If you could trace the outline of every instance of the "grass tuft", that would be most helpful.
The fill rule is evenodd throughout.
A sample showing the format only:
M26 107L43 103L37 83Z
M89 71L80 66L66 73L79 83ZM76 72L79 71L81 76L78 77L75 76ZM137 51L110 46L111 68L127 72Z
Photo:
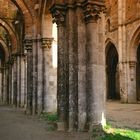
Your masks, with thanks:
M101 140L140 140L140 131L138 131L131 129L118 128L114 128L109 124L108 124L104 127L105 135Z
M55 122L59 119L58 118L56 113L47 113L45 112L40 115L41 119L42 119L49 122Z

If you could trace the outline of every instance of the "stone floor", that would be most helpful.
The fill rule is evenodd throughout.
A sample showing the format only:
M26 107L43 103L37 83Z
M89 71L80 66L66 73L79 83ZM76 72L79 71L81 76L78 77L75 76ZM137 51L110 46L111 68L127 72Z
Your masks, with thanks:
M67 133L49 132L46 130L47 126L46 122L43 121L35 117L33 117L25 115L23 110L19 109L13 109L12 107L8 107L0 105L0 140L88 140L88 134L86 133ZM140 104L121 104L117 102L108 102L106 107L107 109L107 117L110 122L114 125L121 127L127 127L136 128L140 130Z

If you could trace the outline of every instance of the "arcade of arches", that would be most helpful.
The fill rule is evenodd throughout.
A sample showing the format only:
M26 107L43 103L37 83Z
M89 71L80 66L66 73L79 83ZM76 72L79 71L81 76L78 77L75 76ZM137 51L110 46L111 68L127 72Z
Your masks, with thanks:
M0 101L5 104L10 104L17 107L25 108L27 114L39 114L42 112L58 112L58 129L62 130L77 131L89 130L102 125L105 120L105 104L106 100L119 100L123 103L137 103L140 99L140 4L139 0L35 0L31 1L21 0L0 0L1 5L0 6Z

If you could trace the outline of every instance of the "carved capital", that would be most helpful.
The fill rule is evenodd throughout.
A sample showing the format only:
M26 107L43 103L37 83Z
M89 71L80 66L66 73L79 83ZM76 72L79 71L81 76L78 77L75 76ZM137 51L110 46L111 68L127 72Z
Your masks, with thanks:
M53 40L53 38L42 38L42 47L44 48L51 49Z
M99 19L100 15L99 17L100 12L105 11L105 8L103 0L99 0L95 1L97 0L91 1L92 0L88 0L84 1L82 5L84 12L84 18L86 23L91 22L95 22Z
M52 14L53 19L53 23L56 23L58 26L63 25L65 24L66 10L66 9L65 5L60 5L56 4L58 5L53 5L50 10Z
M27 50L32 50L33 41L31 37L25 37L24 42L26 51Z

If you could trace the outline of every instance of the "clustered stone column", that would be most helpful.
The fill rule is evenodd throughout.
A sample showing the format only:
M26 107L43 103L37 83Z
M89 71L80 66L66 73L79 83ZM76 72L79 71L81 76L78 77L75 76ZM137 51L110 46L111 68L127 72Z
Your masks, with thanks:
M61 131L65 128L64 124L68 124L67 127L70 131L90 129L92 131L102 131L101 122L104 115L104 96L103 87L105 90L105 81L102 77L105 70L105 66L103 60L98 56L103 56L103 52L100 52L99 45L101 40L99 38L99 27L100 12L104 10L104 5L103 1L90 1L86 0L83 2L78 0L77 3L69 2L65 5L61 3L53 5L51 9L52 15L54 19L58 26L58 87L57 91L58 103L58 108L59 126L61 123ZM64 128L62 130L62 123ZM85 19L85 22L82 20ZM104 36L102 35L100 38Z
M87 65L87 93L89 97L88 108L89 110L88 115L90 123L90 130L96 133L98 129L99 131L103 130L101 128L102 116L104 112L103 104L104 98L104 93L102 90L104 81L101 79L100 75L102 75L102 74L101 70L104 69L104 65L101 65L99 59L102 59L98 57L100 52L99 47L99 38L98 33L99 35L99 29L98 20L100 17L99 15L102 10L103 10L104 6L102 1L100 1L95 3L91 2L85 2L84 5L84 11L86 26L86 32L87 42L86 46L87 50L87 61L86 59Z

